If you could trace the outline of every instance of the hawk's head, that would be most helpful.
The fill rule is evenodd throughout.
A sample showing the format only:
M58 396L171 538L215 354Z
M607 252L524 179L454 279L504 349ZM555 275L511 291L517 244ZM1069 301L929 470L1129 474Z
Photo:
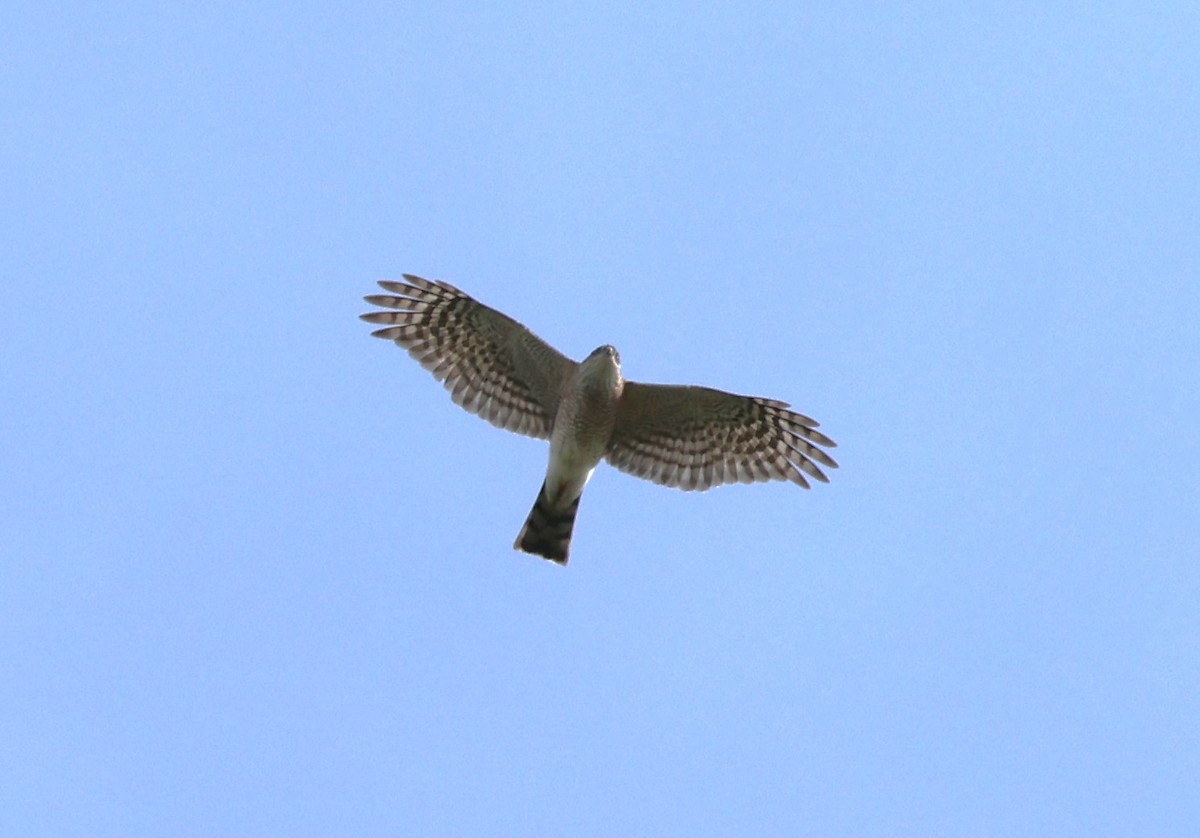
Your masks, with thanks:
M615 347L608 345L604 345L597 348L589 355L587 360L589 361L593 358L606 356L611 358L613 364L619 368L620 364L620 357Z
M597 386L606 391L619 393L623 382L620 369L620 359L617 350L609 344L597 348L581 363L581 379L593 386Z

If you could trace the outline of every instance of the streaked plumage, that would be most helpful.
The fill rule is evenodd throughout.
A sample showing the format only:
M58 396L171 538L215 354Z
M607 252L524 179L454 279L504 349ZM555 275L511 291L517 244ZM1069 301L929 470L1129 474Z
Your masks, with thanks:
M551 441L546 480L514 546L565 565L575 515L583 488L601 458L628 474L686 490L704 490L723 483L786 480L808 488L808 478L829 482L819 466L838 467L822 447L836 447L811 418L791 411L786 402L743 396L703 387L644 384L622 380L617 350L601 345L581 364L568 359L515 320L475 300L450 284L405 274L405 282L380 281L379 286L391 293L366 296L366 302L387 309L360 315L365 321L386 326L371 334L398 343L444 384L456 403L503 429Z

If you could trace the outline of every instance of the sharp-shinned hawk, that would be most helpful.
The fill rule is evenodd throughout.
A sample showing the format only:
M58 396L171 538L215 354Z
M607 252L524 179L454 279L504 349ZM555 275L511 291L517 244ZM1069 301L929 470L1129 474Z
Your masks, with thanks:
M513 547L565 565L581 492L601 458L622 471L670 487L699 491L724 483L787 480L808 489L808 478L829 482L819 465L836 468L837 464L820 446L835 447L813 419L789 410L786 402L743 396L703 387L645 384L622 379L617 350L607 345L597 348L581 364L567 358L515 320L479 302L448 283L405 274L405 282L379 281L388 294L366 295L366 302L387 309L361 315L362 320L386 326L372 333L404 348L450 390L454 402L501 428L550 441L549 461L543 485Z

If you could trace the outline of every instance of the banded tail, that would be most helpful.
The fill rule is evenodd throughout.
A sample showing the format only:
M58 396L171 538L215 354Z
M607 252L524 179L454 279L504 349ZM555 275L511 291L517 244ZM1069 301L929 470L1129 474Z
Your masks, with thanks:
M562 565L567 565L570 541L581 495L577 495L565 508L555 508L547 496L545 483L543 483L533 507L514 544L514 549L541 556Z

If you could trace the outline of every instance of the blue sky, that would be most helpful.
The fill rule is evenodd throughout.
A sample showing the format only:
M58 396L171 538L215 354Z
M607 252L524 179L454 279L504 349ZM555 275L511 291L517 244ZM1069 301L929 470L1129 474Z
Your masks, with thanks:
M0 13L4 304L0 316L0 832L13 835L776 834L1181 834L1200 830L1200 530L1196 519L1200 440L1200 15L1192 4L564 4L21 4ZM566 570L509 549L542 479L546 447L468 416L400 349L369 338L361 295L405 271L447 280L517 318L574 358L612 342L631 380L697 383L790 401L838 441L839 471L809 493L785 483L673 492L600 467L583 501Z

